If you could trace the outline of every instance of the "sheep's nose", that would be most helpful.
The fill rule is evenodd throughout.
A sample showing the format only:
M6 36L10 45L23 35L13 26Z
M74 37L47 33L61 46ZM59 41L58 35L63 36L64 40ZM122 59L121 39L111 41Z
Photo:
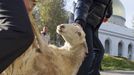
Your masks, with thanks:
M60 25L60 29L64 29L66 27L64 25Z

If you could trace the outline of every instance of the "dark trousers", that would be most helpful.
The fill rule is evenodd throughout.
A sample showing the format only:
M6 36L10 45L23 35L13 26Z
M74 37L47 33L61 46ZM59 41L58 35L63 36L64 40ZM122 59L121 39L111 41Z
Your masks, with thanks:
M0 0L0 73L4 70L18 57L23 53L26 51L26 50L31 44L34 38L34 36L32 30L30 21L24 5L23 0Z
M87 25L85 25L87 26L83 28L86 34L86 39L89 53L87 55L85 59L80 67L79 71L78 71L77 75L100 75L99 70L99 68L101 64L101 62L103 58L104 53L104 49L101 42L100 41L97 34L95 34L99 31L94 31L94 30L91 26Z

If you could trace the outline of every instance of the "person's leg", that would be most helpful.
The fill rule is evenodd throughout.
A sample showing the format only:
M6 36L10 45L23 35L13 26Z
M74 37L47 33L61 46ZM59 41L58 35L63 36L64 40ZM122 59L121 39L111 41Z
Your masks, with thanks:
M89 75L89 73L91 70L91 68L90 68L92 65L94 60L93 47L93 32L92 27L88 26L87 25L84 29L84 30L86 34L86 40L88 48L89 53L88 53L83 62L79 69L78 73L76 74L79 75Z
M101 62L103 58L104 53L104 49L102 44L98 37L98 34L97 36L98 32L97 34L93 33L92 36L93 34L93 49L90 51L89 52L88 56L87 56L81 66L77 75L100 75L99 69L101 64ZM90 41L89 43L91 44Z
M100 75L99 69L100 69L101 62L103 58L104 54L104 49L102 44L98 37L98 31L96 31L94 35L93 41L94 39L93 45L94 43L94 49L93 50L95 53L96 54L94 63L92 68L94 69L92 74L95 75Z
M24 5L23 0L0 0L0 73L4 70L18 57L23 53L24 53L27 48L29 47L32 42L34 38L34 36L32 30L30 21Z

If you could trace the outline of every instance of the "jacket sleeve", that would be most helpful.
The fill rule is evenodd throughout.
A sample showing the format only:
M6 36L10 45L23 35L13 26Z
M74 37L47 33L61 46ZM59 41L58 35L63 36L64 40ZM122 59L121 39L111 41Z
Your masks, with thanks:
M111 1L111 2L108 8L105 16L106 18L110 18L113 13L112 2L112 0Z
M77 24L78 23L82 25L86 23L86 19L88 15L88 11L89 11L91 4L92 6L93 0L78 0L76 4L75 10L74 13L74 20Z

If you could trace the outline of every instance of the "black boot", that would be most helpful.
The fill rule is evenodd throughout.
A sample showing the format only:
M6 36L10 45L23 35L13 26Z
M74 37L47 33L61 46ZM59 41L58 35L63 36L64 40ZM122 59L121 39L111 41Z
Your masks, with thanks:
M104 54L105 53L101 52L102 51L98 49L94 49L93 51L88 54L87 55L85 59L80 67L79 71L78 71L77 75L100 75L99 69L101 62L102 59Z
M91 66L92 71L89 71L89 75L100 75L99 69L100 69L101 62L103 58L104 52L103 51L98 49L94 49L93 52L95 54L95 58L93 62L92 67Z
M93 69L91 68L95 60L95 57L96 55L94 51L93 51L89 53L88 53L83 62L79 69L78 73L76 74L79 75L90 75L92 73Z

